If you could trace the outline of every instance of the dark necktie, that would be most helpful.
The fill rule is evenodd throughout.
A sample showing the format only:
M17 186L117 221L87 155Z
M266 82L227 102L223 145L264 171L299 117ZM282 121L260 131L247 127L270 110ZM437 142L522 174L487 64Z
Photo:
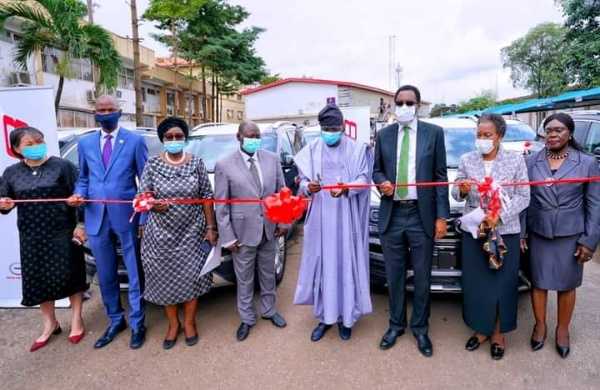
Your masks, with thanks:
M261 193L262 195L262 186L260 180L260 176L258 170L258 169L255 163L255 159L251 157L248 161L249 161L250 164L249 169L251 174L253 178L257 189L260 195Z
M111 141L113 137L111 134L104 136L105 140L102 152L102 157L105 168L107 168L110 162L111 157L112 153L112 143Z

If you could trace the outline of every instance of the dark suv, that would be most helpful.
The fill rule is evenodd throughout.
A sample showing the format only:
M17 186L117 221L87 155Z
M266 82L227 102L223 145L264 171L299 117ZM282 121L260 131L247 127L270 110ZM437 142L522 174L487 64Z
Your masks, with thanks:
M583 147L585 151L596 156L600 163L600 111L578 111L570 113L575 123L575 131L574 136L578 143Z
M431 291L441 293L462 293L461 276L461 232L456 228L455 220L462 215L464 203L456 201L450 196L450 207L451 215L448 221L448 233L443 239L435 241L432 263ZM444 128L447 157L448 178L451 182L455 180L460 156L468 152L475 150L476 124L475 120L464 118L434 118L423 120ZM370 239L369 243L371 284L378 289L386 285L385 265L378 230L378 220L380 195L375 189L372 194L369 227ZM536 135L535 131L522 122L510 120L507 124L507 132L504 139L503 145L507 150L518 151L525 153L542 149L543 144L535 141ZM530 286L529 282L525 276L525 272L520 272L519 290L527 290ZM407 275L407 290L414 290L413 272L410 266Z

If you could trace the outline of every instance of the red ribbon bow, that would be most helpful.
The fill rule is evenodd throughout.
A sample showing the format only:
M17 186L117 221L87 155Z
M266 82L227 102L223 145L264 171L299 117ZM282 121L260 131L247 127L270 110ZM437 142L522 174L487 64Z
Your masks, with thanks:
M292 196L292 192L288 187L283 187L280 192L272 195L265 198L263 203L266 217L272 222L278 224L290 224L302 217L306 208L306 199L299 196Z
M133 200L133 204L134 212L137 213L148 212L152 209L155 199L151 193L142 193Z
M478 191L480 195L480 203L481 207L489 213L494 218L498 218L501 210L500 189L499 187L494 188L494 180L490 177L485 177L483 182L478 184Z

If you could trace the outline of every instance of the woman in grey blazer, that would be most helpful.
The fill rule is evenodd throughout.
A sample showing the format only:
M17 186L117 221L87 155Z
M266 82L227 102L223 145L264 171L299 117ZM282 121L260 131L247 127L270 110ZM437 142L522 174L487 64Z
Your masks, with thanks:
M463 316L465 323L476 332L467 342L465 348L470 351L476 350L483 342L490 340L492 358L498 360L503 357L505 348L504 334L515 329L517 324L518 284L518 276L520 261L519 241L521 228L518 215L529 205L530 193L527 186L502 187L503 203L499 218L488 213L483 222L490 227L495 227L498 234L503 238L507 251L504 257L503 264L499 269L491 269L489 263L489 254L483 250L484 239L476 239L469 233L463 233L462 248ZM480 206L480 196L475 183L480 183L487 177L491 177L497 183L521 181L528 181L527 169L522 155L503 149L501 142L506 130L506 123L501 115L485 114L479 120L477 132L477 150L463 155L460 160L456 182L452 189L452 196L458 201L466 201L464 213L467 214Z
M569 327L575 303L575 289L582 284L583 264L591 259L600 239L600 182L580 184L567 184L532 187L532 202L526 213L526 228L528 240L523 240L521 246L524 251L529 246L533 288L532 303L536 322L530 345L535 352L544 346L547 331L546 318L547 292L552 289L558 291L558 322L556 330L556 350L564 359L569 353ZM585 154L573 139L574 123L570 116L562 113L549 116L544 122L546 136L546 147L529 158L527 162L529 174L532 180L596 177L600 176L599 165L593 156Z

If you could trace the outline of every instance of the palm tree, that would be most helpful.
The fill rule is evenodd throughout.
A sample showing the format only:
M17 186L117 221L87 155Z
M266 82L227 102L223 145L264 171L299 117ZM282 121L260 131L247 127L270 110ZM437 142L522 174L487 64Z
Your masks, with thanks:
M56 66L56 71L59 77L59 81L55 101L55 109L58 110L60 102L65 78L72 79L71 63L72 59L89 59L97 68L100 74L96 84L109 90L117 86L118 76L121 65L120 57L114 46L110 33L98 25L86 23L83 18L87 15L87 7L81 0L0 0L0 29L4 27L4 22L11 17L15 17L22 21L22 38L16 43L15 64L27 70L27 61L33 53L42 52L47 48L52 48L60 50L62 54Z

